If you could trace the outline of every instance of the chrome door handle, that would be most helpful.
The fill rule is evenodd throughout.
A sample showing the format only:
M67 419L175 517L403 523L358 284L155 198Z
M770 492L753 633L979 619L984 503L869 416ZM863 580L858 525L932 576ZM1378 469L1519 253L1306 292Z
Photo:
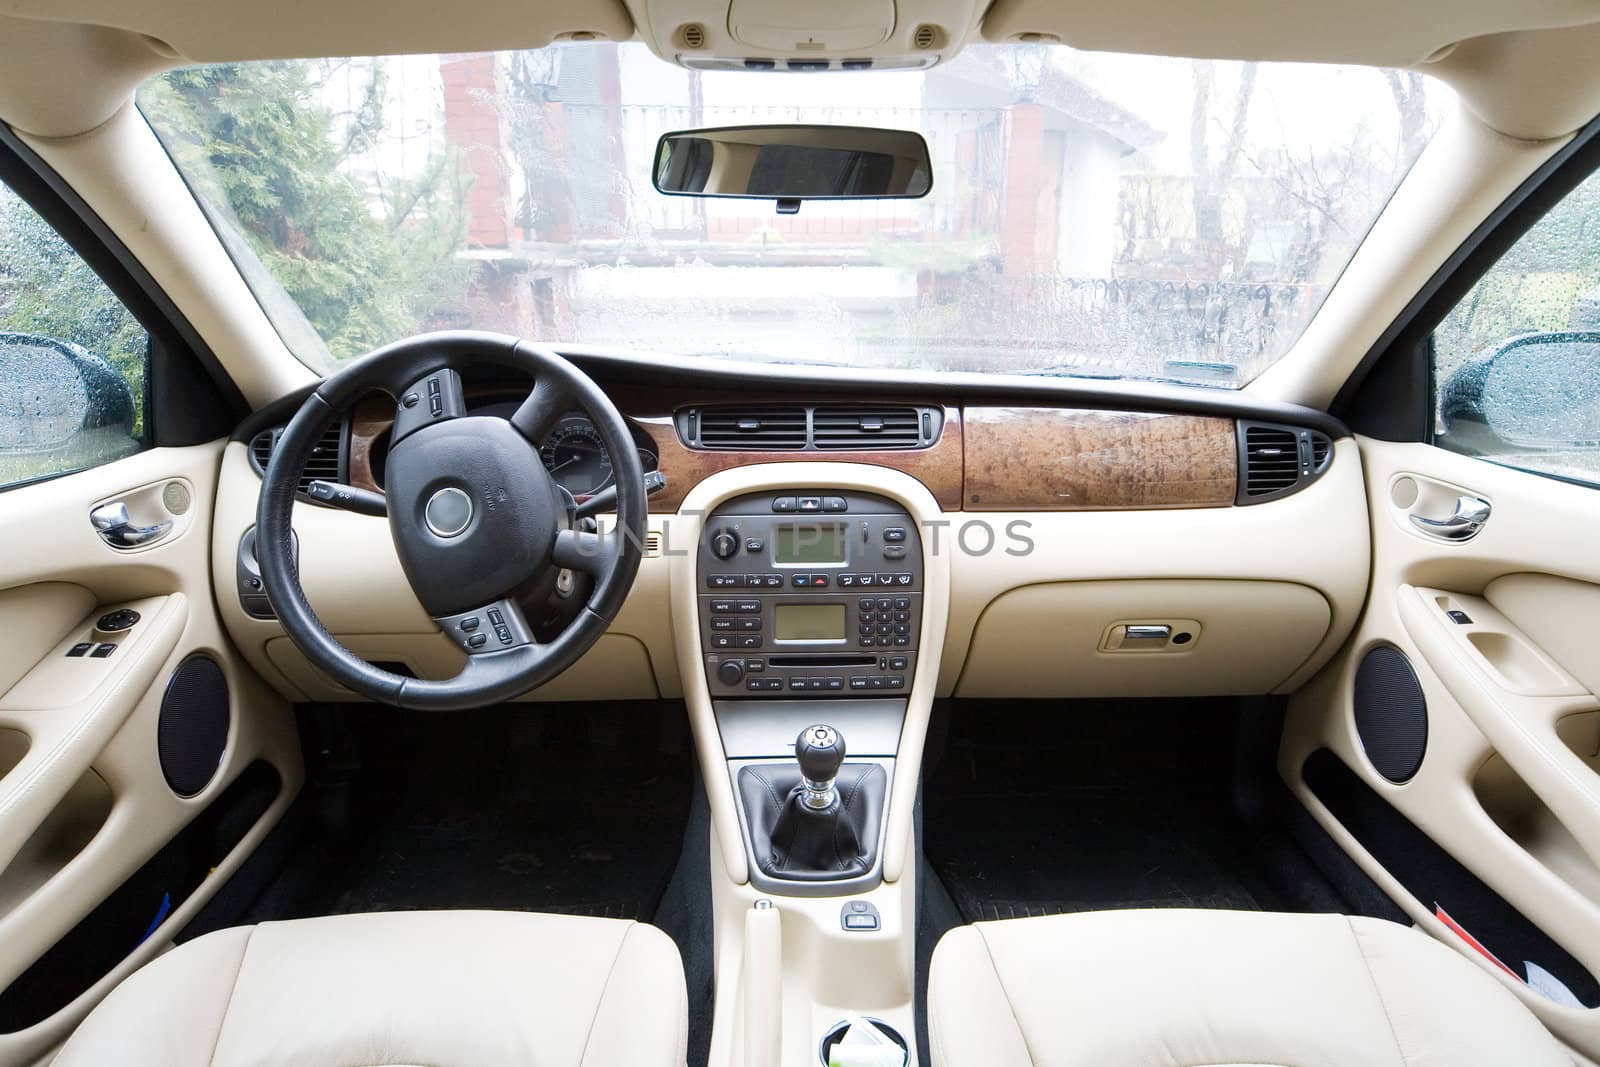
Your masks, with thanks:
M1454 514L1445 519L1432 519L1415 514L1410 514L1410 521L1418 529L1431 536L1454 541L1464 541L1476 535L1487 521L1491 512L1490 502L1476 497L1464 495L1457 498Z
M127 550L147 545L166 535L174 525L170 519L146 526L137 526L132 523L125 502L115 501L94 508L90 514L91 523L102 539L114 549Z

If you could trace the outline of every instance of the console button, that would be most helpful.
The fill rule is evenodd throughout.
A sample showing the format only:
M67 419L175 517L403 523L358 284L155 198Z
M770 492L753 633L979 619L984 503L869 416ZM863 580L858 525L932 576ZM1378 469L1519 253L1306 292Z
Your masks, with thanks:
M780 497L774 499L772 503L772 510L775 512L792 512L796 510L797 503L795 497Z
M869 635L863 634L860 638L859 642L862 647L875 647L876 643L876 638Z
M746 688L751 691L759 691L764 690L764 679L754 678L749 678L746 683Z
M830 575L825 574L814 574L810 576L809 586L815 588L829 587L830 583Z
M902 671L907 669L908 663L907 657L903 656L894 656L888 658L888 669L898 671Z
M864 573L855 575L855 584L860 587L869 587L875 584L875 575L868 573Z
M762 638L759 635L755 636L745 636L738 639L737 647L744 648L759 648L762 643Z
M802 513L807 512L818 512L822 510L822 499L819 497L799 497L797 500L797 511Z
M810 583L811 575L803 573L794 573L791 577L791 583L794 588L804 588L809 587Z
M892 606L896 609L909 609L909 597L897 597L893 599Z
M868 688L868 678L865 676L852 676L849 680L849 688L852 690L864 690Z
M859 613L859 622L866 624L875 622L877 617L875 612L867 611L863 611Z
M742 631L759 631L761 628L761 620L758 618L741 618L733 620L735 624L735 629Z
M710 622L710 626L713 631L730 631L734 629L734 619L725 617L713 617Z
M825 688L830 691L835 690L842 690L845 682L841 676L830 676L825 679Z
M765 546L763 539L751 537L745 540L745 550L750 553L759 553L763 551Z
M907 647L910 643L908 635L901 635L895 637L893 640L893 645L897 647Z
M907 554L907 547L903 545L888 545L883 548L882 553L884 559L893 561L897 561L905 559Z
M888 676L885 688L894 689L904 688L905 678L901 675Z
M893 621L898 622L909 622L909 611L898 610L893 613Z
M712 648L725 649L736 647L736 639L733 635L720 634L712 636L711 642Z
M895 602L890 598L881 598L876 601L877 608L881 611L889 611Z
M890 573L880 573L875 576L875 584L881 587L886 587L893 584L896 576Z
M879 676L872 676L867 679L869 689L881 689L886 688L886 678Z
M762 580L760 586L766 588L782 588L783 584L783 576L778 573L768 573L761 576Z
M903 543L906 539L906 530L902 527L885 527L882 532L883 540L887 543Z
M788 679L788 686L791 691L804 691L807 687L807 679L799 677L792 677Z
M720 662L717 668L717 678L726 685L735 686L744 678L745 670L742 662L735 659L728 659Z
M765 660L760 659L750 659L745 661L745 668L747 672L754 673L764 672L766 668Z
M843 512L847 511L847 503L844 498L835 496L823 497L822 504L823 510L829 512Z
M706 576L706 585L710 588L736 588L742 584L742 579L740 575L710 574Z
M900 586L911 586L914 576L910 573L903 573L898 573L893 576L893 584Z
M745 614L759 614L761 610L761 602L757 600L739 600L724 610ZM714 602L712 610L717 610Z
M862 611L870 610L874 607L875 601L871 598L861 598L858 602L858 606Z
M853 587L856 583L856 575L848 573L841 573L839 576L839 587L844 588Z
M729 600L712 600L710 603L710 611L714 614L724 614L739 610L735 606L736 602ZM466 628L463 622L463 628Z

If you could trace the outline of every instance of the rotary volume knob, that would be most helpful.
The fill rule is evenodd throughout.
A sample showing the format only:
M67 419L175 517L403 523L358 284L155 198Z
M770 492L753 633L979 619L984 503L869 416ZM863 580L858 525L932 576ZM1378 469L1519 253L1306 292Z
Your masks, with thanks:
M740 545L738 536L729 530L723 529L715 532L711 535L709 545L712 553L718 560L727 560L738 552Z
M718 679L723 683L730 686L736 686L743 678L745 673L743 665L739 660L724 660L719 664L717 671Z

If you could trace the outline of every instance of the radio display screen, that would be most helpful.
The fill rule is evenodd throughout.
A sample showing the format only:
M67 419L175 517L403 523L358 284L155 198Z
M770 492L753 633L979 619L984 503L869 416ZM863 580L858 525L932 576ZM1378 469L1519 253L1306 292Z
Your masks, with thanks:
M841 565L846 562L845 545L845 527L837 524L793 524L775 527L774 535L774 563L780 565Z
M779 642L841 642L845 640L847 621L846 605L840 604L780 604L775 605L775 640Z

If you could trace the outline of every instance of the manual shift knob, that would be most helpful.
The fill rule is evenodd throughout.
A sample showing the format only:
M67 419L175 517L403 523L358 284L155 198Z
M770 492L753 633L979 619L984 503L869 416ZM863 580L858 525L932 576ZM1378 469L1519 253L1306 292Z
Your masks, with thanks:
M797 738L795 749L801 772L805 779L820 786L831 786L846 755L845 741L840 733L832 727L823 723L806 727Z

